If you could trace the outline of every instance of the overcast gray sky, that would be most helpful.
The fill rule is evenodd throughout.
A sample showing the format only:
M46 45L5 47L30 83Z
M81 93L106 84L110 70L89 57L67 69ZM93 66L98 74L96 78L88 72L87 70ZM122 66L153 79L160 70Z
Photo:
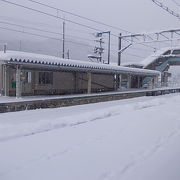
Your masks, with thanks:
M127 30L131 32L136 32L155 31L162 30L166 29L179 28L180 22L177 18L169 14L158 7L150 0L84 0L36 0L50 5L93 19ZM57 33L57 31L62 32L62 21L21 8L0 1L0 21L4 20L14 22L20 24L27 25L33 27L40 27L44 29L54 29ZM73 35L77 35L81 37L93 38L91 34L93 31L67 22L66 27L67 33ZM69 15L65 14L59 13L59 15L71 20L85 24L90 26L104 30L110 30L116 34L120 33L119 31L111 29L107 27L79 19ZM48 13L56 14L56 11L36 5L25 0L8 0L14 2L45 11L50 12ZM3 39L7 37L20 38L24 37L33 39L37 39L34 37L28 36L16 33L9 32L1 29L0 30ZM172 0L159 0L167 5L178 13L180 13L180 8L174 4ZM118 39L112 38L112 43L116 44ZM0 26L7 27L7 26L0 24Z
M94 19L110 24L121 27L130 31L136 32L143 31L149 31L162 29L167 28L173 28L179 26L179 20L169 14L153 4L150 0L92 0L41 0L41 2L72 12ZM37 14L30 11L24 10L11 5L1 2L1 8L0 15L6 16L19 17L25 19L29 17L29 14L34 15L32 14ZM179 8L170 0L161 0L162 2L178 12L180 12L180 8ZM18 0L14 1L10 0L10 1L23 4L32 5L29 3L25 0ZM39 16L37 20L42 20L44 16ZM44 21L48 20L45 16ZM37 5L33 7L36 7L40 8ZM65 16L68 18L68 15Z

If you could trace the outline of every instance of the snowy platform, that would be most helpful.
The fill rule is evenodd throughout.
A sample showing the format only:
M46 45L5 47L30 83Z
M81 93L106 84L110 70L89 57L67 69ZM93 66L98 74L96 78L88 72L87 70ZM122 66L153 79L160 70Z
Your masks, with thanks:
M103 93L89 94L83 94L64 96L39 96L18 98L12 97L0 97L0 113L11 112L26 110L39 109L49 108L53 108L69 106L85 104L94 103L124 99L139 97L146 96L154 96L172 93L180 92L180 87L174 88L170 88L166 87L168 88L149 89L145 90L143 89L141 90L121 91Z
M0 104L4 103L19 102L30 101L47 100L56 99L73 98L85 97L100 96L110 95L119 94L125 94L141 92L152 92L164 90L169 90L180 89L179 85L178 87L165 87L161 88L147 89L136 89L126 90L120 91L122 90L116 91L105 92L99 93L83 94L65 95L55 95L37 96L24 96L20 98L13 97L7 96L0 96Z

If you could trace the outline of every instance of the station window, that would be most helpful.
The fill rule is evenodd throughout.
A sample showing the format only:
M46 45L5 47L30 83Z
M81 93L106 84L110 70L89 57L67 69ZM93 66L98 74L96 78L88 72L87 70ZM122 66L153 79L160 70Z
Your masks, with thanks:
M53 72L39 72L39 84L53 84Z
M23 81L25 83L31 83L32 79L32 75L31 72L30 72L24 71L26 72L21 72L21 81Z

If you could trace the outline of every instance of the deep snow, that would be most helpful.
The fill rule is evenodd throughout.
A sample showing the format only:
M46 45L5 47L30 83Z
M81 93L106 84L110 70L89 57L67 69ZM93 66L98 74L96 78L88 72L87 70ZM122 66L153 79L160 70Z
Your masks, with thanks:
M102 180L171 180L180 180L180 158L179 154L180 150L180 119L179 115L180 97L180 93L156 97L144 97L125 100L61 108L18 112L12 113L0 114L0 180Z

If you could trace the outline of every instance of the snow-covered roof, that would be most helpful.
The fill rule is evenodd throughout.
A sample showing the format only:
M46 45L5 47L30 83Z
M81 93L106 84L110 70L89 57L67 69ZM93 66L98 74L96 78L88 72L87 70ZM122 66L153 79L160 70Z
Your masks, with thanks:
M172 50L178 50L179 49L180 51L180 47L166 47L164 48L163 48L157 51L153 54L148 57L139 63L141 65L143 65L143 67L147 67L147 66L155 61L160 57L164 55L163 54L169 50L170 50L174 51ZM172 56L170 57L175 56L177 56L172 54L168 56Z
M121 64L121 65L126 67L127 66L132 66L135 65L133 66L143 67L143 65L137 62L124 62L122 63Z
M141 69L124 67L120 66L110 65L98 63L83 61L77 60L63 59L58 57L45 55L32 53L16 51L8 51L5 53L2 51L0 51L0 61L6 63L14 63L35 64L39 64L47 66L56 66L60 67L69 68L83 69L101 71L119 71L123 73L143 74L152 75L158 75L159 73L158 71Z

